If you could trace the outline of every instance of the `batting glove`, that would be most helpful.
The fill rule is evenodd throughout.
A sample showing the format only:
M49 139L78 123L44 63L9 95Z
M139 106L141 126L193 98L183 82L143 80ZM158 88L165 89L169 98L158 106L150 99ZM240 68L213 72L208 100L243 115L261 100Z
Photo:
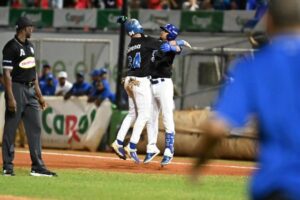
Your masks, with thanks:
M117 23L124 24L128 18L129 17L123 16L118 16L117 19Z
M177 50L176 46L173 46L168 43L165 43L160 46L160 50L165 53L170 52L177 52Z

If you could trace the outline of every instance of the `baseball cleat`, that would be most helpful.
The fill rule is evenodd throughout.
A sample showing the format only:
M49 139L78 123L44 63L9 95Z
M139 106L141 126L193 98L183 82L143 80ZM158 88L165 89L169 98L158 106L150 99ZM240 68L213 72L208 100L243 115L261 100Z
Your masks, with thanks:
M3 176L15 176L14 171L12 170L8 170L4 169L2 173Z
M174 157L167 156L163 156L163 158L161 162L161 165L162 167L167 165L170 164L173 158Z
M156 151L158 152L150 153L146 153L146 156L143 162L145 164L146 164L153 160L153 158L157 156L160 152L161 151Z
M126 152L129 157L130 158L137 164L141 163L140 162L140 161L137 154L137 149L130 149L130 147L128 146L126 146L125 149Z
M117 144L117 141L114 141L111 146L114 151L118 157L124 160L126 160L126 153L123 147L123 146Z
M57 174L54 172L50 171L46 169L43 169L39 170L31 170L30 174L31 176L40 177L57 177Z

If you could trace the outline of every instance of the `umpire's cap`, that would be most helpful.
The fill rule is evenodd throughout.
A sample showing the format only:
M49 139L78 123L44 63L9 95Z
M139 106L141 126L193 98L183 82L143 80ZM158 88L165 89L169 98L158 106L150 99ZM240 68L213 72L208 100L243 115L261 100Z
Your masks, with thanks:
M16 23L16 30L20 30L24 28L29 26L33 26L33 22L25 16L21 16L23 17L20 17Z

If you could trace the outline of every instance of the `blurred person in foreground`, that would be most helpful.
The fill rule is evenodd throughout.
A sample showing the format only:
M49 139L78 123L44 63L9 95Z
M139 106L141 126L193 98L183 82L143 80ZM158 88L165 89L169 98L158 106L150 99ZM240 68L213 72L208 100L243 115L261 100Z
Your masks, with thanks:
M67 72L63 71L60 71L58 74L58 83L56 87L55 94L57 96L63 96L68 92L69 92L73 85L72 83L67 80L68 77Z
M77 72L76 75L76 80L69 92L68 91L66 95L64 95L64 99L66 100L70 98L72 96L77 96L75 97L84 96L88 96L90 93L92 89L92 86L84 80L84 76L83 72Z
M197 150L199 157L192 171L194 177L199 173L198 169L210 156L214 148L221 139L229 135L232 128L238 128L244 125L249 117L253 116L258 120L259 143L259 154L258 156L259 168L254 172L251 184L250 193L251 199L258 200L300 200L300 192L299 188L300 182L300 147L299 149L300 137L299 127L300 121L300 95L298 91L300 83L299 75L300 71L300 0L270 0L269 7L266 19L266 25L267 33L270 37L271 43L267 45L255 54L253 59L240 60L232 70L233 82L227 85L219 98L215 108L215 114L203 124L202 128L205 133L202 140L197 144Z

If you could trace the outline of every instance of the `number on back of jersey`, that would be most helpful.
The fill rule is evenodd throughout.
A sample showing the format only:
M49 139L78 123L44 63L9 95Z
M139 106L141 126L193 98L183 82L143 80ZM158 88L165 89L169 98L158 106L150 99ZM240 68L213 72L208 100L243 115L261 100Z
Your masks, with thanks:
M141 67L140 65L141 63L141 56L140 52L137 52L134 57L133 59L131 56L128 56L128 66L132 69L137 69Z

